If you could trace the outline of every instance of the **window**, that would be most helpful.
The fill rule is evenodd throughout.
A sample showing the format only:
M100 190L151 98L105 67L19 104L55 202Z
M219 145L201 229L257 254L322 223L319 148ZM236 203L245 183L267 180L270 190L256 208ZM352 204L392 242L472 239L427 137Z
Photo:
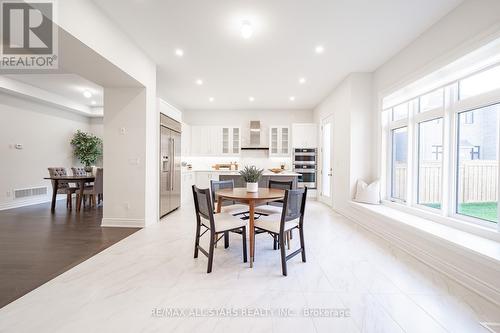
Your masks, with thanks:
M402 104L397 106L393 108L392 113L392 120L395 121L396 121L409 118L408 117L409 105L409 103L404 103Z
M459 82L459 94L461 100L484 93L497 89L500 89L500 66L499 66L483 71L464 79Z
M407 164L408 156L408 132L407 127L392 130L392 181L391 198L402 201L406 201L407 177L408 163Z
M500 103L478 109L459 113L458 129L457 170L456 213L492 222L498 222L498 152ZM470 114L474 114L474 120L472 124L468 124L465 120Z
M442 108L444 105L444 89L439 89L437 90L427 94L420 97L419 101L420 107L419 111L421 112L425 112L431 110L437 109L438 108Z
M442 193L443 141L443 125L442 118L422 122L418 124L418 190L417 203L424 206L437 209L441 209L442 201Z

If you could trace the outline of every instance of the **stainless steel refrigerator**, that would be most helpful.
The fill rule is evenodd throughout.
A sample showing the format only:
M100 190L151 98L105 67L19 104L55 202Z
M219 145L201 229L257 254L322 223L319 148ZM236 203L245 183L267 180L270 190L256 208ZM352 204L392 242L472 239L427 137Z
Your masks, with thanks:
M181 155L181 124L173 119L161 114L160 117L160 177L160 216L162 217L167 214L176 209L180 206L181 196Z

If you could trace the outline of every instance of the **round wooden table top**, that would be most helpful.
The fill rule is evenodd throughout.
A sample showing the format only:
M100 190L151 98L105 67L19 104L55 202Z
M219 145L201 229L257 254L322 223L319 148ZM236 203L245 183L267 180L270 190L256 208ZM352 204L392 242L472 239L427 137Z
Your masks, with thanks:
M258 200L262 199L263 200L279 199L284 197L285 191L280 189L266 188L259 188L257 192L247 192L246 188L234 188L232 189L223 189L216 191L216 196L232 199L247 200L255 199Z

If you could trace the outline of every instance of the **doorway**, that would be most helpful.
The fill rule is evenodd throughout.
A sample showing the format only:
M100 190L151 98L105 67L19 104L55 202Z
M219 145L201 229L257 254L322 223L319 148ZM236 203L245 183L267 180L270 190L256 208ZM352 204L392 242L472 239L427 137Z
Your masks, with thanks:
M319 197L320 201L331 207L333 206L333 115L330 115L322 120L321 125L321 143L320 157L321 161L320 182L320 193Z

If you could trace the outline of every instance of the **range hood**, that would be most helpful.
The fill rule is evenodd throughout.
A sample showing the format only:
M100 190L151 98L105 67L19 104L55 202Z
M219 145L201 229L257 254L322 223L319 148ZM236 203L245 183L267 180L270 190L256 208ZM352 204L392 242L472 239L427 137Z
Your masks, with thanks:
M260 121L250 121L249 138L250 136L250 145L241 147L241 150L269 150L269 147L265 146L261 146L261 128Z

